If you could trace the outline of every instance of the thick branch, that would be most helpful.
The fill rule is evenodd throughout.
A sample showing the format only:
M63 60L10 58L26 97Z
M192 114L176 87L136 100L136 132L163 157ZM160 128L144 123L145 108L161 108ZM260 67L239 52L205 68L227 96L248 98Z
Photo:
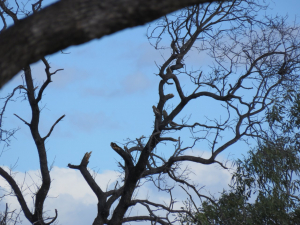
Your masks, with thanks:
M150 0L146 1L142 0L104 0L100 2L97 0L62 0L20 21L0 34L0 88L17 73L26 66L37 61L44 56L54 53L73 45L78 45L89 41L96 38L100 38L106 35L111 34L129 27L142 25L181 8L195 4L216 1L214 0Z

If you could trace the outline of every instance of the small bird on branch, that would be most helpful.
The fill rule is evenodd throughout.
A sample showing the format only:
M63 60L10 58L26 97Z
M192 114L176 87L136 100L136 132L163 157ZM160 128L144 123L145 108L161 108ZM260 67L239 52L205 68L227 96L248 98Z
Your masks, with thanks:
M172 121L169 121L170 126L174 127L178 126L182 126Z
M156 116L161 116L161 114L159 110L154 106L152 106L153 110L153 112L154 112Z
M125 151L128 152L129 152L129 150L125 145L124 147Z
M163 116L165 120L168 116L168 112L167 114L166 110L163 110Z
M169 75L174 73L173 72L169 66L166 70L167 74L165 75Z

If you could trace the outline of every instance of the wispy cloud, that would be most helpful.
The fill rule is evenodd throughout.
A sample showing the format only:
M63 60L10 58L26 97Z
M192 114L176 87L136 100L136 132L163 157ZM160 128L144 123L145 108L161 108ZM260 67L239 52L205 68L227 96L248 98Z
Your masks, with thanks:
M82 112L78 112L70 114L66 120L69 121L72 126L74 126L82 131L90 132L96 129L102 128L111 129L116 129L120 128L120 125L114 120L103 112L92 112L88 113Z
M93 88L87 88L83 90L84 94L90 96L105 97L110 98L115 97L119 97L124 95L128 95L146 92L148 90L152 88L155 84L154 80L149 78L148 76L140 72L138 72L128 75L120 80L119 82L114 82L117 84L103 87Z
M153 84L154 86L154 82L148 78L148 77L141 73L136 73L128 76L120 82L124 90L124 92L129 94L137 92L142 92L152 87Z

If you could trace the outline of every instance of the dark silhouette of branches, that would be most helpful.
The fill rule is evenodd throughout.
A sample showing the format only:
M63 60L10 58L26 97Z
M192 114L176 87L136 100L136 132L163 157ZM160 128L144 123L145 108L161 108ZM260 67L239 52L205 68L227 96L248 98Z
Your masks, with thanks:
M21 222L20 217L20 213L22 212L15 210L10 210L7 203L5 205L5 210L2 212L0 212L0 225L7 225L11 224L15 225Z
M25 123L29 127L33 139L37 148L39 159L41 178L42 181L40 186L38 186L36 193L33 193L34 205L32 212L28 207L28 203L26 202L22 192L22 188L18 185L11 173L8 172L1 167L0 168L0 175L5 179L12 189L12 193L16 196L18 201L25 216L32 224L41 225L52 224L57 218L57 210L55 209L55 215L52 217L45 216L44 211L44 203L47 197L50 187L51 182L45 145L45 141L51 134L55 126L59 122L63 119L64 115L59 118L53 125L45 137L41 137L39 131L40 111L39 103L41 100L45 90L51 81L51 76L61 69L51 72L50 71L50 67L47 61L44 57L40 57L45 66L46 79L40 88L34 86L30 65L23 66L23 70L25 79L25 84L14 88L13 92L5 98L3 107L0 116L0 132L1 137L0 141L8 142L10 137L16 132L16 130L8 131L2 129L3 120L3 116L8 103L16 94L17 90L24 91L26 100L28 100L31 109L32 115L31 121L26 121L16 114L14 115ZM9 17L13 20L15 25L22 23L18 18L19 14L23 14L28 17L32 13L37 13L41 8L41 1L35 2L32 6L32 12L26 10L25 6L21 7L17 4L17 8L14 12L5 1L0 1L0 9ZM1 17L5 24L5 18Z
M154 29L149 29L148 38L151 44L158 50L170 50L169 56L159 68L157 75L161 78L158 87L159 97L158 104L152 107L154 114L154 124L152 133L147 138L143 136L135 140L130 140L121 147L115 143L111 143L112 149L122 157L124 163L118 162L123 174L122 181L116 184L114 190L104 191L98 186L87 169L90 153L86 153L80 165L69 165L70 168L79 170L98 198L98 213L93 224L106 224L113 225L131 221L149 221L154 224L172 224L179 220L171 214L176 213L193 217L192 210L198 208L196 203L191 204L189 209L176 209L172 191L179 186L189 197L192 202L194 194L201 200L202 198L214 202L212 198L201 194L197 185L189 181L190 170L182 168L183 162L206 164L212 164L216 163L226 169L225 165L216 159L222 152L241 140L251 138L257 139L262 137L265 111L273 104L275 95L288 86L299 85L299 78L297 74L299 70L299 27L293 27L286 24L284 19L279 17L269 18L258 18L259 11L267 8L263 5L259 5L256 1L245 1L235 0L231 2L221 2L192 6L158 20ZM189 103L206 98L224 108L221 115L222 120L212 119L204 120L189 124L188 121L176 122L177 117ZM166 192L170 197L170 202L163 204L136 197L133 193L142 186L143 182L151 182L160 191ZM186 59L194 49L211 59L211 63L207 70L199 71L189 71ZM211 153L210 157L206 158L187 154L188 150L193 148L201 143L206 143ZM180 138L174 138L174 133L189 129L193 138L192 144L184 146ZM157 149L162 148L160 143L176 142L173 154L169 156L157 153ZM127 211L138 204L144 206L150 215L132 216L127 215ZM170 111L167 102L175 96L176 105ZM188 77L191 82L186 89L182 76ZM110 213L113 204L117 204L112 213ZM164 93L171 89L176 93ZM202 113L201 108L206 107L202 105L197 112ZM170 41L169 46L165 46L166 41Z
M51 219L44 214L44 205L51 183L45 146L45 141L51 134L55 126L63 119L64 115L56 120L45 137L41 137L39 130L40 111L39 103L54 74L60 70L51 72L49 64L44 56L55 52L71 45L80 44L125 28L140 25L183 7L188 7L160 19L156 22L155 27L148 30L148 40L158 50L167 52L168 56L158 68L157 75L160 79L158 86L158 103L148 109L154 112L153 130L147 137L143 136L120 144L112 142L110 146L122 159L118 164L123 174L111 190L104 190L97 184L88 167L92 152L86 152L79 165L67 164L70 169L79 170L98 200L96 217L93 225L117 225L133 221L147 221L153 224L173 224L181 220L174 215L182 215L196 220L194 212L197 208L196 200L204 199L215 205L214 199L201 193L201 188L190 179L192 169L184 164L216 164L227 170L226 164L220 160L220 154L241 140L256 139L264 137L265 112L277 101L281 98L280 93L289 88L299 87L299 27L286 24L284 17L262 17L259 13L267 8L254 0L236 0L196 5L200 1L155 1L128 1L107 1L63 0L41 11L41 0L32 5L33 16L25 9L18 10L29 18L18 20L18 14L10 9L4 2L0 0L1 18L8 16L15 22L14 26L6 29L5 21L0 36L0 76L6 81L23 67L25 84L14 89L11 95L6 98L0 119L1 124L6 105L19 90L25 93L32 112L31 122L15 115L28 126L38 151L42 182L34 196L34 211L30 211L19 186L8 172L0 167L0 174L10 185L26 217L31 223L43 225L53 223L57 217L57 211ZM140 198L136 193L147 183L169 196L169 202L158 202L149 198ZM41 59L45 66L46 80L40 88L33 85L33 80L29 64ZM220 110L219 117L205 116L204 98ZM178 208L175 192L179 189L188 197L189 203L187 208ZM188 57L198 57L192 54L196 51L204 56L197 66L204 69L192 69ZM190 118L178 119L191 102L198 102ZM188 151L203 146L210 152L209 157L195 156ZM148 213L138 216L130 216L130 210L139 206L143 207ZM21 31L24 35L4 46L4 42L10 37ZM189 132L191 139L182 141L181 132ZM23 43L22 38L32 41L21 46L17 43ZM54 25L49 30L48 18ZM159 151L170 147L174 150ZM24 32L29 27L31 32Z

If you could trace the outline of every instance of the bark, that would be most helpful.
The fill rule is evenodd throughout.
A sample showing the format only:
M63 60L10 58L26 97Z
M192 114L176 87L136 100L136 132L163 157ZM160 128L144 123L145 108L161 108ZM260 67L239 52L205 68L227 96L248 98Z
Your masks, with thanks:
M0 88L6 83L25 66L35 62L46 55L52 54L69 46L82 44L96 38L100 38L104 36L127 28L145 24L167 14L184 7L199 3L212 2L216 0L150 0L146 1L142 0L104 0L100 1L96 0L62 0L49 6L37 13L17 22L16 24L5 30L0 35Z

